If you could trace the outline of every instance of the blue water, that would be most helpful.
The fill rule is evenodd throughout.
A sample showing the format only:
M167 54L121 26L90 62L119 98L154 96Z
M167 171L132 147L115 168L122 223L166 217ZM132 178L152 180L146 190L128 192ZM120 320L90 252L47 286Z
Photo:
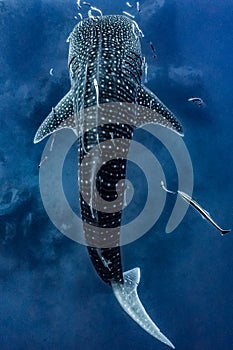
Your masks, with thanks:
M76 23L76 2L72 0L13 0L0 2L0 166L0 348L6 350L33 349L83 349L87 350L166 349L165 345L157 341L142 330L121 310L110 289L95 274L84 247L71 241L60 233L49 220L42 204L39 191L38 166L45 142L33 146L34 135L40 123L69 88L67 61L68 45L65 40ZM159 96L181 121L185 131L184 141L190 153L194 170L194 196L223 228L233 227L232 179L233 171L232 110L233 2L229 0L218 2L214 0L170 0L158 1L146 0L141 2L141 13L135 17L145 35L142 45L149 66L147 86ZM162 215L154 227L141 239L122 249L124 271L139 265L142 275L138 291L145 307L164 333L169 337L179 350L228 350L233 348L233 273L232 265L233 237L231 233L223 237L211 226L190 208L180 226L170 235L164 233L172 203L168 200ZM101 8L104 14L121 14L123 10L130 11L124 1L96 0L91 3ZM186 100L196 95L204 99L205 107L199 107ZM164 162L165 170L172 186L172 166ZM135 137L149 143L149 138L138 132ZM162 155L157 145L149 145L150 149ZM155 45L157 57L153 57L150 41ZM17 201L8 205L15 193ZM52 67L54 72L53 77L48 73Z

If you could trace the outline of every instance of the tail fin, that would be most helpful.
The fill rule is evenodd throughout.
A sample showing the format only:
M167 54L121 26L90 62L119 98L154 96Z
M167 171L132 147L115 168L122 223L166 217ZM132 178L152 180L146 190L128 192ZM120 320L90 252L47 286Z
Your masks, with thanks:
M123 284L112 282L112 286L114 294L120 304L126 313L136 322L147 332L162 342L174 349L174 346L169 340L160 330L151 319L144 308L138 296L137 291L137 287L140 281L140 268L135 268L128 271L123 274L124 280Z

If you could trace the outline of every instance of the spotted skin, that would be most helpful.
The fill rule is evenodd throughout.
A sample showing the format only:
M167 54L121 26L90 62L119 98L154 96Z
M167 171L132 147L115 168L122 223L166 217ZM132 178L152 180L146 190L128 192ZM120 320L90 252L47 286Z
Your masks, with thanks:
M54 132L61 129L66 128L70 128L74 130L76 130L75 125L74 110L73 103L73 95L72 91L69 91L62 99L57 105L55 108L53 108L51 112L39 128L36 134L34 139L34 143L36 143L42 140Z
M105 141L110 141L114 146L114 140L118 139L122 140L120 148L124 150L121 158L117 156L119 152L110 146L114 161L108 161L99 171L93 180L93 169L89 168L83 172L79 170L80 189L82 194L87 193L91 194L91 199L88 203L80 193L80 202L84 231L91 260L98 274L104 282L111 284L112 282L123 283L122 265L119 244L120 230L125 184L117 188L119 180L125 180L126 172L126 160L129 147L129 141L132 137L134 127L149 123L158 123L182 134L182 127L175 117L155 95L141 84L142 68L142 58L140 40L140 31L134 21L124 16L103 16L92 18L82 21L76 25L69 38L70 45L68 62L70 74L71 88L67 95L62 99L45 120L37 131L34 142L38 142L55 131L64 128L72 128L80 138L79 155L79 165L88 158L89 164L100 163L105 164L98 146ZM138 113L132 123L113 123L119 115L113 110L109 115L109 122L102 123L98 109L88 117L83 111L92 107L115 102L122 102L147 107L149 112ZM110 203L118 198L119 202L118 212L106 213L95 209L95 186L99 195ZM113 237L113 248L101 246L101 236L106 228ZM95 247L96 240L100 242L100 247Z
M85 202L81 195L81 204L82 218L84 222L84 227L86 238L89 243L88 251L93 264L97 272L103 281L110 284L112 281L123 282L122 268L119 244L119 239L122 210L116 211L112 213L106 213L90 208L89 204ZM110 145L115 138L122 138L121 147L125 149L125 157L112 160L103 165L97 174L96 185L97 190L103 199L109 202L121 197L120 207L123 208L125 186L123 186L116 192L117 183L121 180L125 179L126 173L126 159L128 151L128 146L127 139L131 139L133 130L129 125L120 125L108 124L102 127L98 127L96 133L92 130L84 134L84 147L80 147L80 163L83 159L96 145L110 139ZM99 249L91 246L91 243L101 238L102 231L101 227L105 230L109 227L109 234L115 242L116 247ZM92 192L92 182L84 188L81 186L86 183L86 179L91 178L91 174L92 168L89 173L80 174L80 185L83 193L87 191ZM101 159L100 163L104 163L99 154L99 150L96 146L97 159ZM107 268L101 258L102 257L110 262ZM93 230L85 229L86 223L93 226ZM92 163L95 159L96 153L89 159ZM99 247L103 245L100 240ZM98 141L95 134L98 133Z
M132 21L122 16L108 16L87 20L77 25L70 36L70 42L69 63L72 88L75 92L75 113L80 116L79 112L88 107L109 102L122 102L135 103L137 88L140 83L142 68L141 50L139 38L132 30ZM81 210L86 238L90 243L88 249L93 264L97 272L103 281L109 284L113 281L123 283L122 267L119 244L119 239L122 209L114 213L105 213L91 209L89 203L85 202L81 195ZM96 186L101 197L110 202L117 197L122 198L122 208L123 206L124 186L116 193L116 186L119 180L125 179L126 171L126 160L122 158L111 162L99 170ZM133 130L131 125L123 125L106 124L96 129L83 134L80 149L80 164L83 159L98 143L117 138L122 138L122 148L125 139L132 139ZM109 234L113 234L116 246L112 248L105 248L99 249L91 246L91 241L100 239L102 232L101 228L109 228ZM78 127L86 130L89 120L83 120L81 115L77 121ZM80 174L81 189L86 179L91 177L91 168L90 173ZM84 190L89 193L93 191L93 185L91 182ZM85 221L93 226L93 230L85 229ZM106 268L101 256L110 262ZM98 100L94 80L98 83ZM125 157L126 159L129 146L125 146ZM95 159L95 155L88 160L92 163ZM97 114L96 125L100 124ZM102 155L97 155L100 160Z

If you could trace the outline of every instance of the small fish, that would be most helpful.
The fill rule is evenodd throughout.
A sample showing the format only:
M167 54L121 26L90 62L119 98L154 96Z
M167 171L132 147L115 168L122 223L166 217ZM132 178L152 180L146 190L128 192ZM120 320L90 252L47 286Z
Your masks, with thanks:
M162 180L161 182L161 187L164 188L162 189L168 193L175 194L176 194L176 192L168 190L165 186L164 182Z
M88 17L91 19L95 18L94 17L92 13L92 12L91 8L89 11L88 9Z
M77 3L78 10L79 9L81 9L80 0L77 0L76 4Z
M232 230L228 229L226 230L221 228L211 217L209 213L204 209L194 200L187 194L183 192L178 190L178 194L187 202L192 206L201 214L203 218L207 219L212 225L220 231L222 235L230 232Z
M56 133L54 133L53 136L50 147L50 152L52 152L54 144Z
M154 58L158 57L157 56L155 50L155 48L152 42L150 42L150 46L154 55Z
M178 193L182 199L189 203L192 207L198 211L204 219L208 220L212 225L220 231L222 235L223 235L230 232L232 230L230 229L226 229L228 230L223 229L213 220L208 212L204 209L194 200L187 194L184 192L179 190L176 192L168 190L165 186L163 181L161 181L161 186L163 189L165 191L169 193L174 194Z
M130 17L131 18L135 18L135 16L134 16L129 13L125 11L123 11L123 14Z
M138 12L140 12L141 11L140 6L139 0L138 2L137 0L136 7Z
M132 5L128 2L126 2L126 5L131 8L134 6Z
M82 22L83 18L83 17L81 13L78 13L79 16Z
M91 4L87 2L83 2L83 5L85 5L89 7L91 7Z
M48 157L46 155L41 161L39 165L38 166L39 169L43 164L43 163L47 161Z
M144 82L147 83L148 81L148 64L146 61L144 67L145 77Z
M204 105L204 103L202 99L198 97L192 97L188 99L188 103L189 102L197 103L199 107L200 106Z
M133 21L133 23L138 31L141 37L144 37L144 33L142 31L139 27L137 23L138 22Z
M53 75L53 68L51 68L49 73L52 77Z
M101 14L99 15L102 16L103 15L101 10L95 7L91 6L91 10L95 11Z
M110 272L111 270L112 269L108 266L111 264L111 261L104 258L104 256L102 254L100 249L97 249L97 253L103 264Z

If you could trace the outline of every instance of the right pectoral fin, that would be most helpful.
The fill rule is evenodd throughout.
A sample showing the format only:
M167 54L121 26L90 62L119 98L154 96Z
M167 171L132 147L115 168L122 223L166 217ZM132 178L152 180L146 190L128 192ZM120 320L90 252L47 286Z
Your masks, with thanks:
M38 143L46 137L56 131L63 128L72 128L75 133L77 133L74 112L73 93L71 89L60 101L54 109L53 107L50 113L40 126L36 133L34 139L34 143Z
M160 100L154 93L144 86L142 85L137 94L137 105L144 107L148 107L143 110L141 114L138 115L137 120L137 126L139 127L151 123L160 125L168 128L182 136L183 136L183 131L182 126L175 116Z

